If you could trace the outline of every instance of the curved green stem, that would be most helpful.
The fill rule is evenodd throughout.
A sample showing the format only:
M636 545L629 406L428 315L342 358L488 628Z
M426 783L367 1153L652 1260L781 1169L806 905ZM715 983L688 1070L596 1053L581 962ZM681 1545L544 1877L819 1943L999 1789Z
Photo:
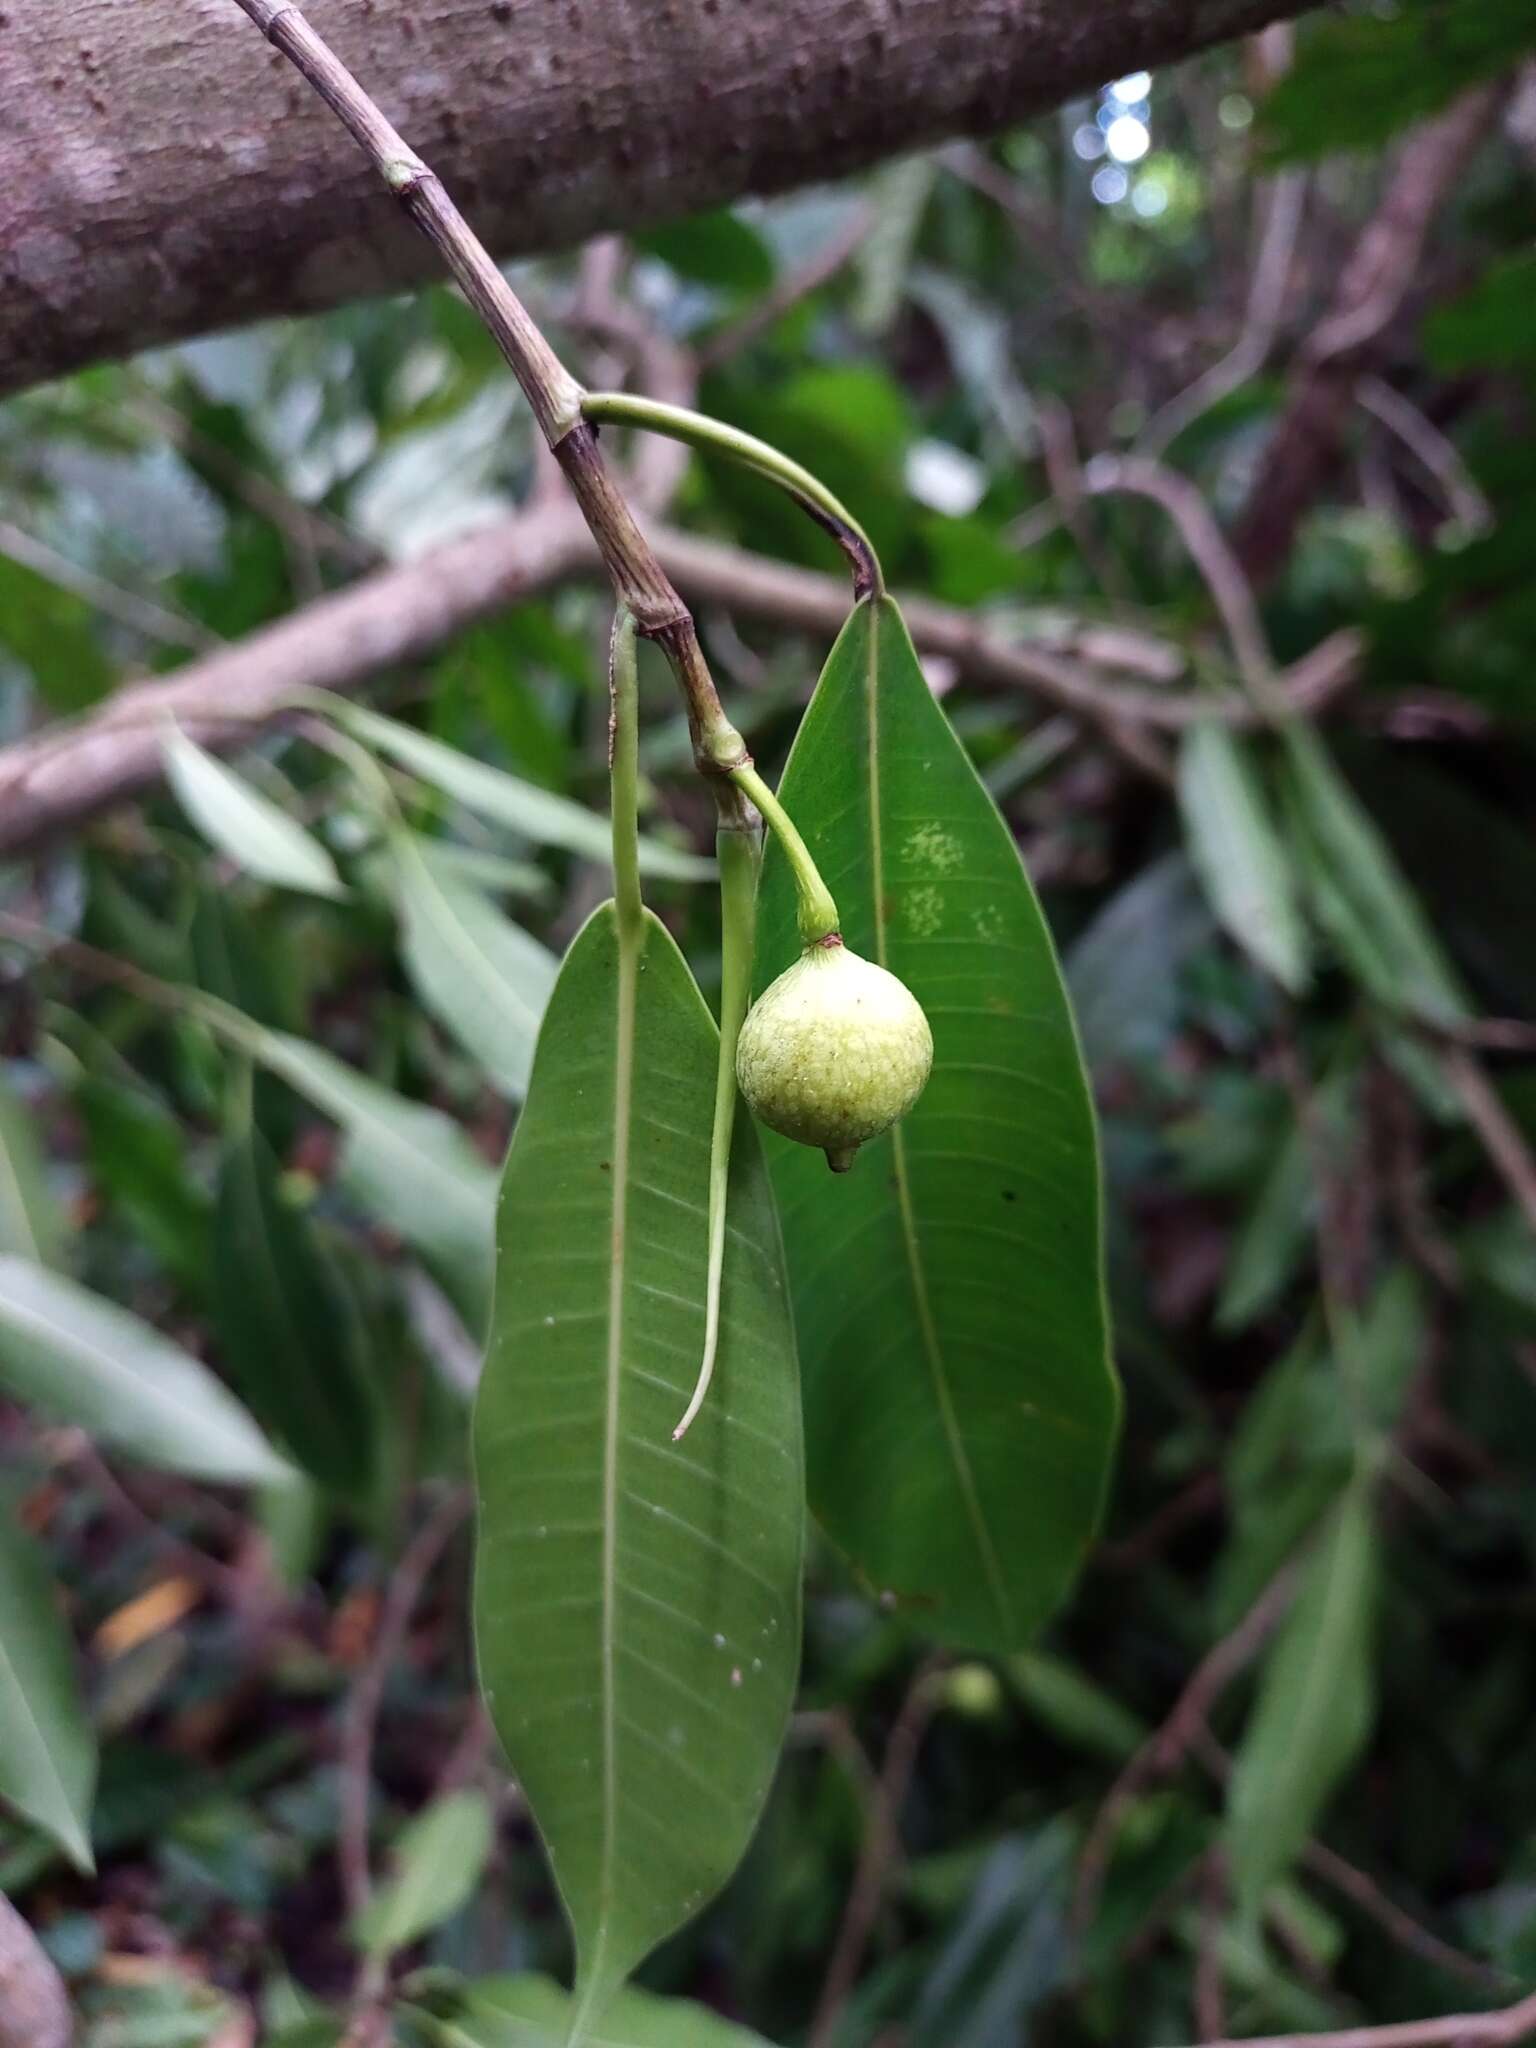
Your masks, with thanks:
M722 818L717 840L722 916L722 973L719 1050L710 1161L705 1337L700 1372L686 1411L672 1434L675 1442L683 1436L701 1409L713 1376L718 1351L729 1173L737 1099L735 1066L737 1042L749 1003L754 943L759 850L756 832Z
M839 912L800 833L773 792L749 763L731 770L729 779L751 799L779 840L789 864L797 893L799 930L803 943L810 946L840 930Z
M581 402L583 416L595 424L609 423L645 428L703 450L721 453L779 485L832 534L851 561L856 598L884 594L883 574L870 538L838 498L810 472L767 442L704 414L633 393L587 392Z
M633 613L621 605L615 615L611 644L610 667L611 714L610 737L611 803L615 902L620 946L632 945L640 936L643 918L638 849L638 682L636 649L637 625Z

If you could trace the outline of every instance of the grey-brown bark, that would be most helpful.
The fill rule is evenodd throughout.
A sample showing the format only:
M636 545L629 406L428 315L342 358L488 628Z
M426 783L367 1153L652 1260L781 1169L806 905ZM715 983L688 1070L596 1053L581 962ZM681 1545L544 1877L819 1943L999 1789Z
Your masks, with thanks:
M453 191L494 253L508 255L568 245L601 228L627 228L839 173L950 135L989 133L1137 66L1154 65L1301 10L1305 0L812 0L348 0L309 0L310 18ZM225 0L0 0L0 391L105 357L276 312L312 310L420 281L433 260L325 108Z
M69 2048L72 2032L66 1993L58 1972L16 1909L0 1895L0 2048Z
M467 625L572 577L598 574L597 552L573 502L538 503L501 523L447 544L414 562L387 566L171 676L125 686L88 715L0 748L0 859L26 854L153 784L161 774L162 741L169 719L202 744L227 752L287 715L296 688L356 693L384 672L423 658ZM918 648L943 657L977 687L1021 691L1109 733L1129 722L1163 733L1213 715L1251 724L1256 715L1242 696L1169 690L1186 665L1177 650L1132 630L1092 629L1052 647L1037 639L1002 641L969 613L925 598L903 597L903 609ZM654 524L647 534L665 570L687 597L831 639L846 618L850 595L847 575L815 573ZM1284 676L1285 687L1297 709L1316 714L1354 676L1360 655L1355 634L1334 634Z

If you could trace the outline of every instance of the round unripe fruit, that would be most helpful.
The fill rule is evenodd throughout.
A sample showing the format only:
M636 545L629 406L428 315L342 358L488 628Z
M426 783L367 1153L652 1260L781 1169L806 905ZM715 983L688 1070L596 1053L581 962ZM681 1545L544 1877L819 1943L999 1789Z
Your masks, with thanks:
M880 1134L912 1107L930 1074L933 1052L931 1031L921 1007L900 979L847 949L835 935L813 945L763 993L742 1026L737 1052L737 1084L755 1115L784 1136L824 1150L834 1171L847 1170L859 1145Z

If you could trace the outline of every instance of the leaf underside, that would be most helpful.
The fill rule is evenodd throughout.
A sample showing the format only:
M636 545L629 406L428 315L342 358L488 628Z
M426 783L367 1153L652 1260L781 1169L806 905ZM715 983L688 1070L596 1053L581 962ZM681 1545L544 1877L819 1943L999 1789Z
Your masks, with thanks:
M930 1634L959 1645L1000 1650L1023 1644L1064 1594L1099 1518L1117 1424L1118 1394L1107 1355L1096 1134L1083 1066L1052 942L1009 833L929 691L897 608L887 600L860 604L835 645L786 767L779 796L805 832L841 911L846 942L905 980L927 1012L936 1045L933 1077L908 1119L862 1151L851 1174L831 1176L820 1154L774 1137L767 1140L789 1258L804 1379L811 1505L873 1588ZM797 952L791 879L776 845L765 860L756 966L761 989Z
M81 1701L73 1668L73 1657L45 1563L33 1543L10 1523L15 1503L0 1500L0 1800L8 1803L49 1835L81 1870L93 1869L88 1830L97 1763L95 1739Z
M482 1682L495 1723L542 1832L576 1935L580 1982L593 2013L636 1963L704 1903L737 1865L762 1806L787 1721L798 1663L804 1484L793 1340L776 1223L757 1144L744 1119L734 1147L719 1364L708 1404L681 1445L670 1438L696 1374L703 1336L707 1178L717 1033L683 959L664 927L647 915L637 973L625 983L613 905L602 906L575 939L550 1003L501 1195L496 1302L474 1429L480 1520L474 1609Z

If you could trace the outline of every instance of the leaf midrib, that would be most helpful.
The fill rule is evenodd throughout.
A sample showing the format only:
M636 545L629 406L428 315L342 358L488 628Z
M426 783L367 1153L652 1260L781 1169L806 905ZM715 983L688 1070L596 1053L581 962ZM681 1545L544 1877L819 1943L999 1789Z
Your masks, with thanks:
M987 1583L1006 1634L1014 1632L1013 1608L1000 1560L987 1525L972 1465L959 1429L949 1378L930 1299L913 1206L909 1164L901 1123L892 1130L894 1171L903 1249L907 1263L922 1342L940 1420ZM877 963L889 971L879 760L878 659L882 599L870 599L868 660L866 666L866 719L873 911Z
M609 1306L603 1459L601 1612L603 1839L599 1871L600 1915L596 1948L589 1974L589 1998L600 1996L613 1902L615 1846L618 1808L617 1763L616 1634L618 1460L627 1244L629 1157L633 1116L634 1046L639 953L644 943L644 926L630 930L615 913L618 971L614 1094Z

